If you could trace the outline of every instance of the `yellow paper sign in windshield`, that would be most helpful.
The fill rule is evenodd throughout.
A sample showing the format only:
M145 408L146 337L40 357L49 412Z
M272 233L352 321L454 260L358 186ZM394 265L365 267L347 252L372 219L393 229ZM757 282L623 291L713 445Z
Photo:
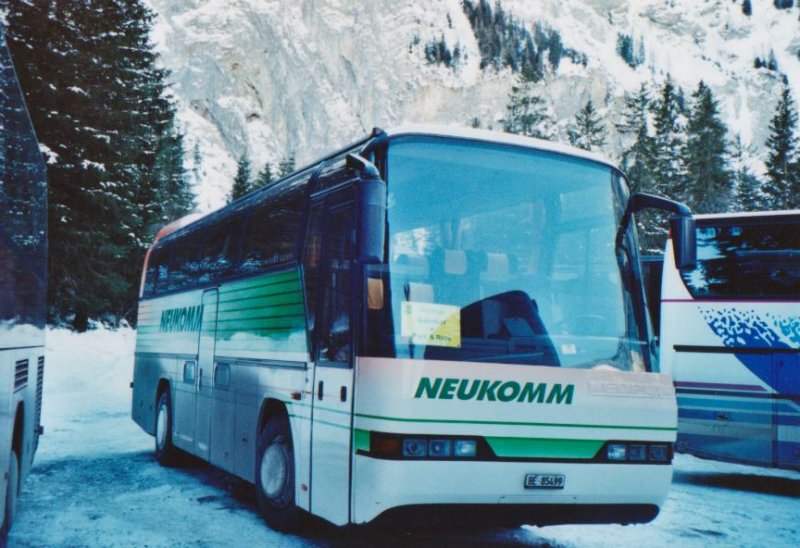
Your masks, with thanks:
M409 338L412 343L416 344L457 348L461 346L460 308L456 306L415 302L404 302L402 305L401 334Z

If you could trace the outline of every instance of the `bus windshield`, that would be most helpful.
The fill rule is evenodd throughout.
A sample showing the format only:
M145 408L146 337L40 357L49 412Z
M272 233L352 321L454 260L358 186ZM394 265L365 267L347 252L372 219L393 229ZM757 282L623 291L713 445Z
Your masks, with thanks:
M621 277L630 275L617 259L614 244L622 208L622 182L615 170L602 164L550 152L512 146L445 138L408 137L390 142L385 169L388 188L388 264L368 267L367 308L364 349L369 356L579 367L609 366L621 370L645 370L645 327L637 327L631 298Z

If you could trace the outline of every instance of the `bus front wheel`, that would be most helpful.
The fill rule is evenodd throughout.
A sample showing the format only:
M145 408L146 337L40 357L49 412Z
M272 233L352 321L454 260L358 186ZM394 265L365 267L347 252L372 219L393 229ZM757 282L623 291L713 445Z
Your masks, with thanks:
M178 450L174 446L172 442L172 429L173 419L171 406L169 389L165 389L160 393L156 409L155 430L155 458L162 466L170 466L176 464Z
M292 439L288 419L283 416L276 416L269 420L259 436L255 484L259 509L268 525L275 530L285 532L297 531L301 521L301 512L295 503L295 475Z
M19 460L16 452L13 448L10 453L6 496L5 505L5 510L2 523L0 523L0 543L5 540L13 522L16 511L16 507L19 489Z

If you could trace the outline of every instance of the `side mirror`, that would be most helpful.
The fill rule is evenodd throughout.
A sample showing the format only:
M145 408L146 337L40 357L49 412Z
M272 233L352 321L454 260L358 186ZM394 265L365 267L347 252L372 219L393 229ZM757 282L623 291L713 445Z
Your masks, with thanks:
M358 261L363 264L381 263L384 257L386 210L386 200L387 196L386 183L380 178L380 174L375 165L362 157L351 153L347 158L347 166L356 171L358 175L357 183L360 215L358 221L359 225L358 256Z
M622 218L617 235L617 241L618 247L621 242L624 232L628 225L632 214L647 208L658 209L674 213L670 220L670 226L672 234L675 263L678 268L687 268L693 266L696 262L696 233L695 222L690 209L685 204L657 196L643 193L634 193L630 198Z
M692 268L696 263L696 229L694 217L688 216L681 216L677 215L670 218L670 227L672 236L674 256L676 267L679 269Z

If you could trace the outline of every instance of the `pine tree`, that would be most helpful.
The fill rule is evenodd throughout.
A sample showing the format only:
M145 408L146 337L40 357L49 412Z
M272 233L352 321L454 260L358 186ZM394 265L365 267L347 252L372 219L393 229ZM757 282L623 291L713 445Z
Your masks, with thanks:
M763 209L763 198L760 192L761 183L757 177L750 171L745 154L745 149L740 136L734 141L732 158L734 173L736 197L733 209L737 211L758 211Z
M192 156L192 168L191 172L194 185L199 185L201 180L202 161L202 157L199 144L197 140L194 145Z
M668 197L680 199L684 190L686 174L682 154L685 142L685 134L682 92L674 86L671 78L668 74L658 98L654 104L654 170L656 181L655 189L657 193Z
M785 87L776 108L775 114L770 123L769 129L770 133L766 143L768 158L766 163L767 171L767 180L763 188L765 196L765 206L771 209L787 209L800 207L800 176L797 165L800 161L796 147L796 141L798 117L794 106L794 102L788 87Z
M632 68L636 68L643 63L645 58L643 41L639 41L637 48L631 35L618 33L617 36L616 51L625 62Z
M564 55L565 49L562 42L560 34L556 31L552 31L551 38L548 50L548 60L553 68L554 72L558 70L562 56Z
M773 71L777 71L779 67L778 66L777 60L775 55L774 50L770 50L768 58L765 65L768 70Z
M643 83L638 92L625 95L621 119L615 126L620 134L634 139L630 146L623 151L621 166L626 175L632 192L658 193L659 188L658 179L654 171L655 157L654 140L650 133L650 112L652 101L648 88ZM648 254L662 254L666 235L667 217L653 210L645 210L635 215L641 250Z
M265 187L273 182L275 177L273 173L273 169L270 162L266 162L263 168L260 170L254 183L254 187L257 188Z
M155 230L147 231L153 235L159 227L167 224L186 215L195 209L194 193L192 192L188 174L184 166L184 160L183 135L173 129L171 129L160 138L154 166L154 173L161 202L161 221Z
M683 195L685 200L695 213L725 212L729 209L733 193L732 176L728 167L727 138L727 128L720 117L718 105L710 88L701 81L693 96L693 106L687 126L687 138L683 155L686 167L686 187Z
M290 174L294 172L295 168L295 157L293 152L287 156L282 159L278 167L278 171L279 177L283 177Z
M658 191L653 172L654 160L654 143L653 138L650 134L649 119L651 100L649 92L645 84L642 84L639 91L634 94L625 94L621 123L616 124L617 131L624 136L632 136L635 141L623 152L621 166L623 170L627 175L632 191L652 193Z
M39 140L56 154L48 170L49 192L50 256L48 278L49 322L71 321L77 329L86 329L89 318L119 321L122 317L134 321L139 269L131 266L141 263L154 220L170 205L163 197L184 199L184 192L168 194L159 188L160 181L177 182L180 178L162 177L156 164L161 150L163 169L183 169L166 160L166 150L177 146L171 130L175 110L166 96L166 72L158 68L150 37L153 15L139 0L100 0L87 9L86 0L8 0L9 41Z
M637 68L634 60L633 41L632 37L630 35L618 33L617 36L616 50L618 54L631 68Z
M568 136L569 140L572 145L585 150L596 150L604 146L607 135L607 131L593 105L590 99L583 108L576 114L574 122L568 131Z
M533 33L504 10L499 1L493 5L487 0L463 0L462 6L476 37L481 58L480 69L493 68L498 70L507 67L513 72L522 74L524 78L535 82L541 80L546 72L546 61L557 72L562 58L566 56L576 63L586 64L587 60L586 56L572 49L565 47L558 31L549 28L540 23L535 24Z
M240 157L237 163L237 170L229 197L228 204L243 196L249 192L251 188L251 168L249 159L247 154L245 151Z
M523 78L513 87L507 107L507 117L503 121L503 128L506 132L544 139L553 139L555 122L549 113L544 99L534 94L533 83Z
M184 163L183 135L175 128L175 106L167 95L167 72L157 66L157 58L150 37L155 15L139 0L105 0L105 14L98 13L94 24L109 30L97 33L94 26L90 27L90 37L99 36L103 42L100 53L92 52L92 59L102 58L109 77L102 81L100 93L107 117L108 130L115 157L110 163L111 186L117 197L121 231L116 237L120 251L116 262L111 264L114 272L122 272L123 280L112 300L111 318L135 319L135 303L140 275L129 264L140 264L157 230L166 223L183 216L194 208L194 197Z

